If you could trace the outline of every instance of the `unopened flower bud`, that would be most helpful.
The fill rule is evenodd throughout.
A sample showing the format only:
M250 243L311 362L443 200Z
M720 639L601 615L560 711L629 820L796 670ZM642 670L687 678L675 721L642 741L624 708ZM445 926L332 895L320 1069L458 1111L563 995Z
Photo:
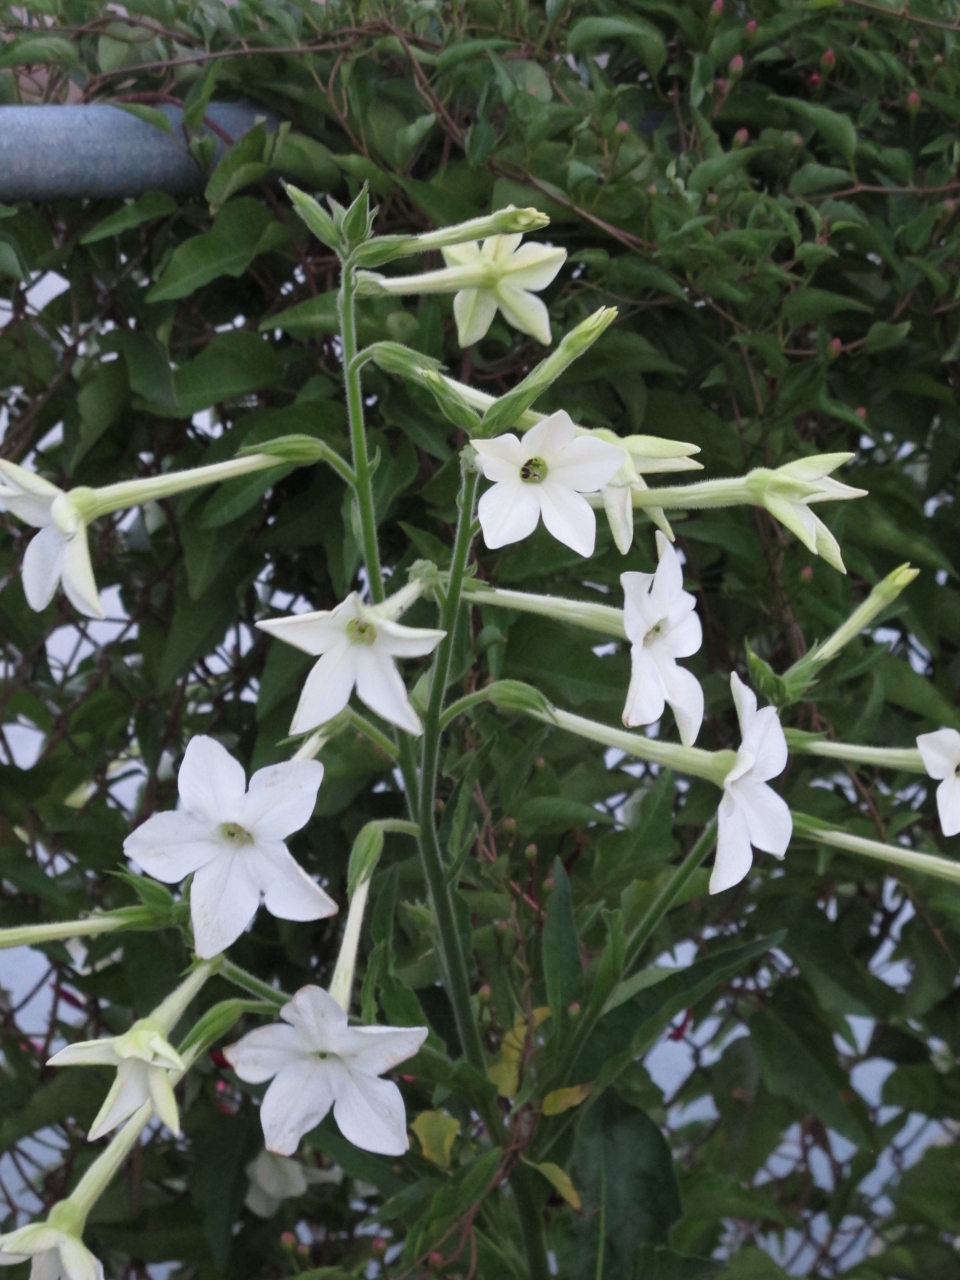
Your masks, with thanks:
M828 352L831 359L836 359L842 353L843 347L842 339L835 337L830 340L828 347Z
M907 96L906 103L908 111L912 114L916 114L919 110L921 105L921 99L919 93L912 89Z
M552 874L547 876L543 882L542 888L544 893L548 893L552 891L555 886L555 882Z
M747 144L749 140L749 132L745 127L737 130L734 135L732 141L733 148L738 150L744 148Z
M385 1253L387 1249L387 1242L385 1238L381 1236L376 1236L371 1243L371 1250L375 1257L382 1257Z
M859 406L854 411L856 417L865 422L867 419L867 409L863 406Z
M940 66L943 64L943 56L938 53L933 56L933 61L935 65Z
M624 136L629 133L630 126L626 120L621 119L615 126L615 131L617 135Z
M825 73L829 73L835 68L836 62L836 56L833 50L829 48L822 54L820 61L820 68Z
M942 203L942 208L945 214L951 215L955 212L956 206L956 202L950 198L946 198Z
M867 19L862 19L858 24L858 28L860 32L865 33L869 31L869 23Z
M310 1251L310 1247L304 1243L300 1243L296 1250L298 1257L305 1259L309 1257Z
M517 829L517 823L515 818L507 816L509 817L504 818L501 825L504 831L509 834L515 833Z
M710 7L710 17L715 20L717 20L723 15L724 9L724 0L713 0L713 1Z
M647 194L650 196L654 196L658 193L658 189L655 183L650 183L647 188Z
M804 145L804 141L802 137L799 133L794 133L790 141L790 146L796 150L800 150Z
M290 1231L284 1231L280 1237L280 1244L283 1249L287 1251L291 1251L295 1250L298 1243L296 1235Z
M579 1017L581 1012L581 1004L577 1001L572 1001L568 1007L568 1015L571 1019L575 1019Z
M800 576L803 581L809 583L813 578L813 569L812 565L805 565L800 572Z
M919 50L920 42L918 38L914 37L909 41L908 46L912 51Z
M714 192L709 192L706 198L706 204L713 209L718 203L719 196Z
M721 99L726 95L728 88L728 83L725 78L719 77L714 80L713 90L714 95L717 99Z
M444 1258L441 1252L434 1250L428 1254L427 1261L428 1267L432 1270L437 1271L443 1267L444 1263Z
M731 58L728 64L728 73L731 78L735 79L742 75L744 67L744 61L742 56L738 53Z
M758 25L755 19L749 19L745 25L745 33L748 37L752 37L757 33Z
M481 1003L489 1003L492 992L490 985L484 982L478 989L478 997Z
M821 84L821 77L818 72L814 72L809 77L808 82L811 88L818 89Z
M524 857L529 861L535 861L538 855L538 846L533 842L529 842L524 851Z
M542 755L535 758L534 764L536 769L542 769L545 765L545 759Z

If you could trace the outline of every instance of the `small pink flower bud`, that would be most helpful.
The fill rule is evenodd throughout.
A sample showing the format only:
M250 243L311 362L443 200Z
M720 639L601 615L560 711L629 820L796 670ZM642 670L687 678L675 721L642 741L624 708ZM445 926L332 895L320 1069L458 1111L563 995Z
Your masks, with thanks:
M535 842L531 842L525 847L524 854L525 858L530 861L535 861L538 855L538 847Z
M575 1019L579 1017L581 1012L581 1004L577 1001L572 1001L568 1007L568 1015L571 1019Z
M942 54L938 53L933 56L933 63L938 66L942 65L944 60Z
M501 825L504 831L509 834L513 834L517 828L517 823L515 818L507 816L509 817L504 818Z
M942 208L945 214L951 215L955 212L956 206L956 202L951 198L946 198L942 203Z
M490 985L485 983L478 988L478 996L481 1002L484 1003L489 1002L492 993Z
M749 140L749 132L745 127L737 130L733 137L732 142L733 148L739 150L746 146Z
M865 422L867 419L867 409L863 406L859 406L854 411L856 417Z
M628 135L630 126L626 120L620 120L615 127L616 134L623 136Z
M387 1242L385 1238L381 1236L375 1236L371 1244L371 1252L377 1257L382 1257L385 1253L387 1249Z
M738 53L731 58L728 65L728 72L731 78L735 79L742 75L744 67L744 61L742 56Z
M658 189L655 183L650 183L646 189L649 196L654 196L658 194Z
M867 33L869 30L869 23L867 19L862 19L858 24L858 28L861 33Z
M752 37L756 34L758 27L756 20L750 19L745 25L745 33L748 37Z
M836 359L842 352L843 348L843 344L841 339L837 337L833 337L828 346L828 350L831 358Z
M713 0L710 9L710 16L714 19L718 19L723 15L724 9L724 0Z
M909 42L908 47L913 51L918 51L920 44L919 38L913 37Z
M836 56L833 50L828 48L822 55L820 61L820 68L824 73L828 73L833 70L836 64Z
M810 582L813 578L813 569L812 565L805 565L800 573L801 579L805 582Z
M706 198L706 203L708 207L712 208L716 206L719 198L716 192L709 192Z
M906 102L908 111L913 114L918 112L921 105L921 101L919 93L912 89L907 96Z
M808 83L812 89L818 89L821 84L821 77L819 73L815 72L809 76Z
M790 145L797 150L801 149L804 145L804 141L802 137L799 133L794 133L790 141Z
M297 1239L294 1233L290 1231L284 1231L280 1237L280 1244L283 1249L289 1251L295 1250L298 1243Z
M431 1270L438 1271L444 1266L444 1258L441 1252L434 1250L429 1253L427 1259L428 1266Z

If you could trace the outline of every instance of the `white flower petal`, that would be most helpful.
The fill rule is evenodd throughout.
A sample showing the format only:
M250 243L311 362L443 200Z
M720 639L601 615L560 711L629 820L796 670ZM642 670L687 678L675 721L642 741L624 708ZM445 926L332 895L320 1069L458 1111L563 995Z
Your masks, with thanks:
M468 241L460 244L440 248L445 265L450 266L466 265L476 263L482 254L479 242L475 241Z
M279 1022L255 1029L240 1040L224 1049L224 1055L239 1078L250 1084L260 1084L274 1077L292 1060L307 1056L312 1048L298 1027Z
M471 442L479 456L481 470L486 479L496 482L503 481L518 481L520 468L531 455L529 448L529 432L524 442L512 433L506 433L490 440L478 439Z
M943 780L937 789L936 797L941 826L944 836L949 837L960 834L960 779L955 776Z
M620 581L624 596L624 624L627 637L634 644L642 645L647 632L659 619L655 614L651 606L649 593L655 575L634 571L630 571L620 574Z
M335 999L326 990L315 985L307 985L299 990L280 1012L281 1018L299 1031L304 1040L313 1050L339 1053L343 1035L348 1025L347 1015Z
M103 1265L83 1245L80 1240L65 1236L59 1247L60 1260L66 1280L103 1280Z
M254 773L250 781L248 793L239 804L235 821L259 839L270 840L282 839L305 826L312 816L324 770L322 764L313 760L290 760L266 767Z
M328 1113L333 1102L331 1071L334 1060L319 1060L315 1058L292 1060L284 1066L268 1089L261 1105L260 1114L266 1146L269 1151L286 1156L292 1155L296 1150L303 1135L317 1126Z
M568 412L559 410L538 422L526 432L523 442L526 458L539 457L546 460L548 464L576 439L576 427Z
M404 683L391 656L375 647L358 646L357 667L357 697L378 715L415 736L423 732L420 720L409 701Z
M704 694L700 683L692 673L676 664L672 658L660 658L654 648L654 655L667 702L673 711L683 746L691 746L695 743L704 716Z
M62 573L65 544L64 537L54 525L49 525L36 534L27 546L22 565L22 578L24 593L30 608L38 612L46 608L53 598Z
M104 1065L117 1067L121 1061L113 1046L112 1038L75 1043L67 1046L47 1060L47 1065L56 1067Z
M313 656L319 656L334 648L342 646L347 623L361 616L358 593L352 593L332 611L319 611L266 620L256 624L259 629Z
M649 650L641 644L634 644L631 649L631 679L622 718L625 725L635 727L654 723L662 717L665 706L665 694L658 665Z
M180 1136L180 1126L179 1115L170 1075L165 1068L150 1065L147 1069L149 1092L155 1114L175 1136Z
M216 824L232 821L238 806L242 801L246 791L246 778L243 768L217 740L205 735L196 735L188 743L178 777L178 789L181 802L188 813Z
M627 554L632 546L634 534L634 519L631 490L626 485L607 485L601 490L606 515L616 545L621 554Z
M458 332L458 342L461 348L466 348L481 340L487 333L496 314L497 306L497 299L491 291L473 288L461 290L454 296L454 315Z
M540 518L539 486L518 480L498 483L481 495L478 505L478 515L486 546L493 550L522 540L534 532Z
M748 826L746 816L732 795L726 793L721 802L718 813L718 836L716 856L709 884L709 894L719 893L741 882L749 872L753 859Z
M502 265L509 264L522 243L522 233L510 233L499 235L489 236L483 242L480 256L483 260ZM544 246L538 246L541 250Z
M104 612L91 565L85 526L81 526L73 536L66 539L64 546L62 568L62 585L69 602L80 612L93 618L103 618Z
M88 1141L95 1141L118 1126L150 1099L148 1076L150 1068L140 1059L126 1059L118 1066L115 1079L93 1124L88 1135Z
M340 644L322 655L311 670L304 685L290 728L292 734L305 733L332 719L347 705L356 680L358 646L353 644L343 635Z
M932 778L940 780L954 777L960 767L960 733L956 729L944 727L934 732L919 735L916 740L926 772Z
M246 860L228 849L222 856L201 868L194 877L190 892L192 922L197 955L203 959L209 959L221 953L241 935L252 920L260 904L260 891L249 875Z
M378 1154L393 1156L403 1155L408 1149L405 1109L400 1091L394 1083L363 1074L350 1072L338 1059L330 1062L334 1096L334 1118L343 1136L359 1148Z
M535 295L502 280L496 288L496 301L503 316L515 329L534 338L543 345L550 345L552 338L548 309L543 301Z
M652 643L657 651L671 658L689 657L699 651L702 643L702 628L699 618L694 609L695 602L689 596L690 602L689 611L676 623L668 616L665 629Z
M758 849L781 858L785 853L792 835L792 820L789 808L785 800L769 786L750 777L742 779L733 786L732 792L747 824L751 844Z
M377 617L374 621L377 637L373 647L378 651L397 657L411 657L424 656L432 652L446 635L445 631L436 629L407 627L391 620Z
M553 483L549 473L546 480L538 486L541 515L545 526L554 538L584 557L590 557L594 552L596 533L596 517L592 508L580 494L558 482Z
M751 771L753 776L760 781L765 782L779 775L787 767L788 751L785 737L775 707L768 706L757 711L743 737L742 750L753 755L755 761Z
M552 247L534 242L527 242L519 247L510 259L507 280L509 286L524 290L540 291L548 287L556 277L568 257L565 249Z
M579 436L552 454L549 462L548 478L578 492L593 492L601 489L610 482L620 469L627 455L620 447L594 437Z
M207 819L198 818L182 810L158 812L127 836L123 846L125 855L136 862L146 874L166 883L177 883L222 853L225 847L216 839L216 827Z
M428 1035L428 1029L424 1027L399 1028L378 1026L349 1026L341 1032L339 1054L352 1072L377 1077L417 1054Z
M737 712L739 725L741 733L741 739L745 741L757 712L757 701L756 696L751 689L742 682L736 672L732 672L730 679L731 691Z
M59 1248L33 1256L29 1280L64 1280L65 1272L63 1266Z
M250 863L248 870L251 879L256 880L264 897L264 904L269 913L278 918L296 921L310 921L336 914L338 907L332 898L310 878L280 841L269 843L258 843L255 855L249 855Z

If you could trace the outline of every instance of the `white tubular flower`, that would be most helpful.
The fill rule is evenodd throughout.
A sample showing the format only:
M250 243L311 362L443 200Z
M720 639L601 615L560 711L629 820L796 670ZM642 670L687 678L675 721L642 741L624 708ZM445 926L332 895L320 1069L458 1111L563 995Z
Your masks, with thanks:
M324 767L313 760L295 760L269 766L254 773L247 791L244 770L216 740L198 735L189 742L177 781L182 808L153 815L124 841L124 852L148 874L166 883L175 883L194 872L190 896L196 951L201 958L212 958L233 943L253 919L262 898L269 913L283 920L310 921L334 914L338 906L296 863L283 841L311 818Z
M646 491L648 487L643 478L644 473L663 473L703 469L690 455L700 451L698 446L663 438L635 435L622 438L605 429L596 429L597 437L615 442L627 451L626 460L612 480L601 492L604 508L615 543L622 554L627 554L632 546L634 533L634 491ZM644 513L672 541L675 536L662 508L648 507Z
M443 630L415 628L400 625L390 615L392 605L366 606L355 591L332 611L319 611L259 622L258 628L319 659L306 680L289 732L301 734L329 721L345 707L355 686L358 698L380 717L417 736L423 729L395 664L398 657L421 657L433 651L446 634Z
M149 1019L141 1019L125 1034L114 1038L83 1042L68 1046L53 1056L47 1064L58 1067L104 1065L117 1067L115 1080L88 1134L88 1140L95 1141L114 1129L147 1102L151 1102L155 1113L176 1136L180 1133L179 1117L170 1072L182 1073L186 1068L180 1056L167 1041L161 1029Z
M498 309L509 324L547 346L552 342L548 308L535 294L551 285L567 257L566 250L531 242L521 245L522 235L490 236L482 242L468 242L442 249L447 267L477 271L480 282L478 286L461 289L454 298L454 310L460 347L467 347L483 338L489 329Z
M337 1167L327 1170L314 1169L290 1158L262 1150L245 1168L249 1181L249 1188L244 1202L247 1208L260 1217L266 1219L274 1216L285 1199L302 1197L312 1184L327 1183L340 1184L343 1179L343 1170Z
M650 724L661 718L666 703L673 709L683 746L692 746L696 740L704 713L704 692L695 676L677 664L676 659L697 653L702 643L702 628L695 610L695 597L683 589L683 573L677 553L663 534L658 532L656 537L660 563L654 575L632 572L623 573L620 579L624 592L624 625L631 644L632 675L623 716L623 723L630 727Z
M936 793L939 818L944 836L951 837L960 833L960 751L960 734L954 729L945 727L931 733L919 735L916 740L927 774L933 779L941 781Z
M102 618L104 613L91 566L84 518L71 496L36 474L8 461L0 460L0 505L28 524L40 530L27 546L22 565L23 588L29 607L39 612L47 607L61 582L66 595L76 609L89 617Z
M846 573L839 545L830 530L810 508L810 504L817 502L847 500L866 495L866 491L849 486L830 478L830 473L854 456L849 453L836 453L805 458L782 466L773 472L755 472L750 475L762 477L760 503L779 521L792 531L813 554L819 555L840 572Z
M82 1223L74 1230L54 1225L59 1211L69 1209L69 1205L65 1201L52 1210L48 1222L29 1225L0 1237L0 1266L14 1266L29 1259L31 1263L30 1280L103 1280L104 1274L102 1265L83 1244L80 1235Z
M756 695L732 672L731 689L737 710L742 739L734 766L723 781L724 794L719 808L717 852L709 888L712 895L742 882L752 865L752 846L782 859L792 834L792 818L786 802L766 783L784 770L788 757L787 743L775 708L768 706L758 711Z
M495 483L479 500L478 515L487 547L494 549L516 542L532 534L542 516L546 528L559 541L585 557L593 554L596 534L596 516L583 494L596 492L611 481L625 461L625 451L619 446L593 436L579 435L567 412L561 410L540 421L520 438L510 432L490 440L473 439L484 476Z
M427 1028L349 1027L346 1013L326 990L306 985L280 1010L281 1023L259 1028L223 1052L240 1079L256 1085L272 1079L259 1110L268 1151L284 1155L294 1153L302 1136L321 1122L332 1107L335 1121L344 1137L359 1148L379 1154L395 1156L404 1154L409 1146L403 1100L397 1085L378 1077L416 1053L428 1035Z

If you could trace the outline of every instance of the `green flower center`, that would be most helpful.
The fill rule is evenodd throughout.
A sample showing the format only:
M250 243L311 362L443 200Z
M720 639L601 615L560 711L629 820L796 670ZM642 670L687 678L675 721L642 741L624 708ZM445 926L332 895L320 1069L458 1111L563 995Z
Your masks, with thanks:
M520 476L523 481L529 483L541 483L546 477L548 469L545 461L540 458L530 458L520 467Z
M658 622L645 633L644 638L644 642L645 644L659 637L662 633L664 624L662 620Z
M347 623L347 634L354 643L373 645L377 637L376 628L372 623L358 619L354 619Z
M239 847L252 844L254 842L253 837L248 831L236 823L229 822L221 824L219 831L220 835L233 845Z

